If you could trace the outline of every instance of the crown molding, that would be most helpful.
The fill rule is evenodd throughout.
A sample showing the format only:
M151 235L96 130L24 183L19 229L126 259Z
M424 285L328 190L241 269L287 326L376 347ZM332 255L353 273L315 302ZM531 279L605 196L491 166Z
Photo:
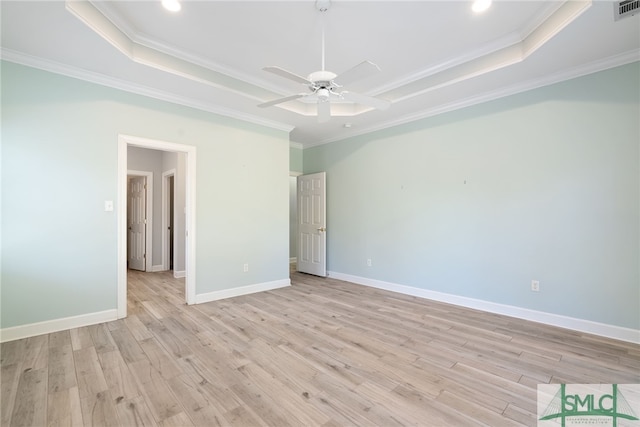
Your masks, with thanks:
M553 74L477 95L455 102L431 108L393 120L384 122L372 127L368 127L339 137L326 139L321 141L304 145L304 149L340 141L412 122L498 99L535 89L547 86L616 67L640 61L640 48L624 53L576 67Z
M108 76L98 73L81 69L8 49L0 48L0 58L7 61L70 77L108 87L192 108L230 118L235 119L286 132L291 132L295 126L252 115L202 102L163 91Z
M302 143L297 142L293 141L290 141L290 147L293 148L300 149L304 149L304 144Z

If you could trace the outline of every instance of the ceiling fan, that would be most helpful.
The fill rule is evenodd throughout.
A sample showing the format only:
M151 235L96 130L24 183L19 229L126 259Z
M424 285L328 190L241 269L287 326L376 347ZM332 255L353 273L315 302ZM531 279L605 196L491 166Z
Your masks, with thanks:
M366 77L373 73L381 71L377 65L369 61L364 61L339 75L329 71L325 70L325 51L324 28L322 34L322 70L313 72L306 78L276 66L269 66L262 68L264 70L296 82L304 84L308 87L309 92L296 94L259 104L258 107L267 107L302 98L317 103L317 116L320 123L327 122L331 117L331 102L342 100L364 105L381 110L387 109L391 104L388 100L343 90L344 85ZM331 4L330 0L316 0L316 8L321 12L326 12Z

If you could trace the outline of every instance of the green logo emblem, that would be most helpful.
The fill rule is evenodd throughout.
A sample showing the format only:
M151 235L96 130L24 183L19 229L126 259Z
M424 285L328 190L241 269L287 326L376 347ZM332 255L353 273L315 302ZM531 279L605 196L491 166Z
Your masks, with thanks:
M577 384L569 385L569 391L566 384L558 384L554 385L538 385L539 426L545 425L539 421L554 420L556 424L559 420L562 427L566 427L568 419L573 425L607 425L618 426L618 420L638 421L639 420L632 406L622 393L617 384L607 385L583 385ZM546 407L540 406L541 400L545 395L549 396L554 387L558 389ZM638 385L632 385L628 387L636 387L632 390L635 399L639 390ZM637 409L638 402L634 401L634 405ZM540 413L541 407L545 409Z

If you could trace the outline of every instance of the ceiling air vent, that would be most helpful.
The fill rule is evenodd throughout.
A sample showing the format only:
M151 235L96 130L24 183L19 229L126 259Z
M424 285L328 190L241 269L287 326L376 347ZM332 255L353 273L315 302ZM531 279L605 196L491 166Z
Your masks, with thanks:
M632 16L639 12L640 12L640 0L626 0L619 2L614 2L614 20L616 21L626 17Z

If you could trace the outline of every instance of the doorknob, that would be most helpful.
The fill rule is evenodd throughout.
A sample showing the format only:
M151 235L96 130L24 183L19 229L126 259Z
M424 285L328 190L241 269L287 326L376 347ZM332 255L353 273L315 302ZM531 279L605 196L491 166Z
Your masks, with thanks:
M326 228L323 227L316 229L321 232L325 232L326 230Z

